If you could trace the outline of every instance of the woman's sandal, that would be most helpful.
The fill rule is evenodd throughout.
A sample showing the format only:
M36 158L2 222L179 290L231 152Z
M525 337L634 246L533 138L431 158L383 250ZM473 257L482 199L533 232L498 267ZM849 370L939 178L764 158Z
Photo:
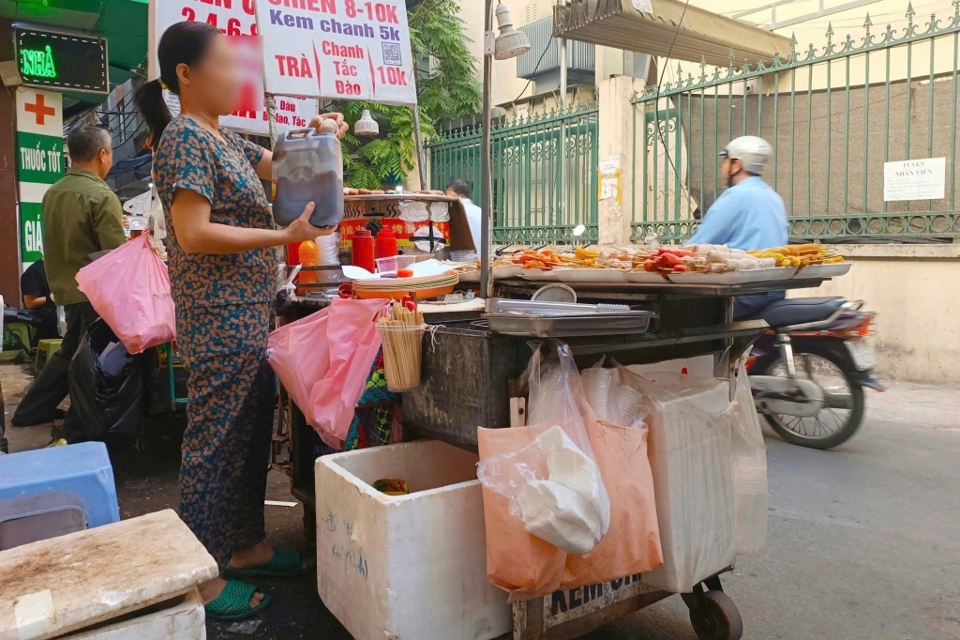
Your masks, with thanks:
M250 608L250 600L258 590L257 586L229 579L219 597L204 606L207 619L218 621L235 621L244 620L256 616L268 607L271 602L271 594L265 593L260 603L255 607Z
M266 563L257 567L241 568L234 568L228 564L222 571L222 576L226 578L240 579L256 577L291 578L300 577L308 574L315 569L315 562L310 562L305 565L299 552L281 550L277 549L270 560Z

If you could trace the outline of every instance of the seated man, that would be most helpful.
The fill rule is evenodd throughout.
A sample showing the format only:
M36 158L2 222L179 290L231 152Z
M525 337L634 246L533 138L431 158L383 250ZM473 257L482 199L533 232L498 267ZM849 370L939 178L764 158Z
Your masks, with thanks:
M718 175L728 187L709 209L688 244L717 244L747 251L768 249L787 245L788 240L788 224L783 199L760 178L768 166L773 149L762 137L746 136L731 141L720 155L724 158ZM736 297L734 317L739 318L752 314L785 297L782 291Z
M60 338L56 303L53 299L47 279L43 258L30 266L23 274L21 278L21 287L23 299L23 305L30 315L37 319L38 323L32 346L35 347L40 340Z

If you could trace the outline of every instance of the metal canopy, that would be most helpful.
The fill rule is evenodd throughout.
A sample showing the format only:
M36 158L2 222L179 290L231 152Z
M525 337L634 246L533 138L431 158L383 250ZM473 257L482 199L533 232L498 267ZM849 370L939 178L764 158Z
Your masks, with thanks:
M729 66L731 54L737 67L745 61L755 64L761 60L770 60L778 54L787 58L791 52L790 39L749 24L713 13L678 0L651 0L653 12L647 13L634 8L635 0L571 0L568 4L556 6L554 18L554 36L620 49L696 62L703 60L712 65Z

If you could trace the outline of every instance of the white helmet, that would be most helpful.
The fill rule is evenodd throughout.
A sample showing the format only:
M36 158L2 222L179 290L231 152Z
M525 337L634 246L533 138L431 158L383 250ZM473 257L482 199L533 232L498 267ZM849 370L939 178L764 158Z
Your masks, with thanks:
M732 140L719 155L741 162L745 171L759 176L763 174L769 162L773 151L771 145L762 138L754 136L744 136Z

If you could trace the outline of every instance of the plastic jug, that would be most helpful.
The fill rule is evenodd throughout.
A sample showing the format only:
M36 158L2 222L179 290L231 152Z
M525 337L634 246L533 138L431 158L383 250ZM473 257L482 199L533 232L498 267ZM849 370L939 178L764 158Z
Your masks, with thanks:
M318 132L312 128L289 131L276 142L273 158L273 179L276 186L276 196L273 206L274 219L278 225L287 226L300 217L309 201L315 202L316 208L310 219L311 224L317 227L330 227L338 225L344 216L342 148L335 133L330 131Z

